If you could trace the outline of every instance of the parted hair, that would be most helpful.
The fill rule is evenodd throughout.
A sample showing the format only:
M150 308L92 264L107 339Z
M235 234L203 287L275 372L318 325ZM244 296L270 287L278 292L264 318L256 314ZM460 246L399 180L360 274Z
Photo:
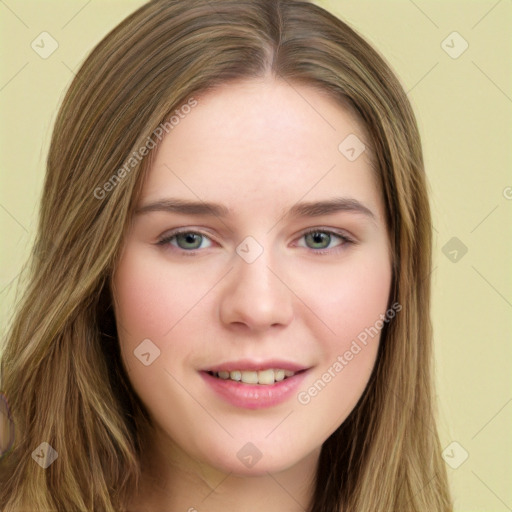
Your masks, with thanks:
M149 420L147 411L133 389L122 364L112 305L111 279L145 174L150 166L152 153L127 167L126 163L173 112L195 96L236 80L248 80L269 75L288 84L307 85L322 91L356 114L369 136L377 182L383 198L392 254L392 283L389 302L401 304L402 310L382 331L377 360L366 390L350 415L322 445L314 492L307 512L450 512L452 505L436 427L432 371L432 333L430 317L431 219L420 137L412 107L399 81L382 56L343 21L312 2L291 0L153 0L142 6L110 32L90 53L69 87L56 118L47 161L36 240L24 272L23 291L6 338L0 366L0 388L8 397L16 435L13 447L0 461L0 507L2 511L116 512L129 510L130 497L140 482L142 433ZM43 440L57 450L58 458L44 471L30 456ZM114 186L105 186L116 172L119 179Z

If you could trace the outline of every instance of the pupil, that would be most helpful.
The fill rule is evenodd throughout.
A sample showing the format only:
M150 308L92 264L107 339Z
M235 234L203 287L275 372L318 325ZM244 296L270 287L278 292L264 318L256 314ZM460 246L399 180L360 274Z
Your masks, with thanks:
M185 245L186 247L184 248L190 248L187 244L197 245L198 240L200 244L200 240L199 235L192 233L184 233L186 234L181 234L181 239ZM196 248L198 247L194 247L192 248Z
M310 233L310 235L312 239L314 244L322 244L323 242L327 242L327 246L329 242L329 235L326 233L318 232L314 232L316 233Z

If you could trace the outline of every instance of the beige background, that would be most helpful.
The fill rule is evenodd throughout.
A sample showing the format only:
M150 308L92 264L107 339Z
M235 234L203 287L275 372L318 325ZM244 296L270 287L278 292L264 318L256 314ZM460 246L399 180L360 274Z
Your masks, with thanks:
M422 134L433 209L435 230L434 313L440 430L457 512L503 512L512 510L512 343L512 277L510 259L512 244L512 175L511 171L512 114L512 1L397 0L393 1L317 0L318 4L334 12L366 37L385 57L398 74L415 109ZM1 48L0 106L2 111L0 165L0 229L2 240L0 275L0 318L2 334L12 313L18 276L34 235L38 202L44 175L44 162L57 109L74 72L94 45L123 18L144 3L140 0L43 1L0 0ZM58 43L58 49L44 60L30 46L46 30ZM468 48L458 56L467 41Z

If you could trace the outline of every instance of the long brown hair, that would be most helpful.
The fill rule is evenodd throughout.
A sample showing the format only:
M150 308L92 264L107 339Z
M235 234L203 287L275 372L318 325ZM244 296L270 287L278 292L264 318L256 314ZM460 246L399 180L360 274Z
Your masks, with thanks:
M196 95L235 80L256 78L269 74L287 83L313 86L353 109L369 134L378 182L384 200L393 259L393 277L389 304L399 303L403 310L383 329L377 362L367 388L353 412L323 444L310 512L418 512L451 511L452 507L435 422L431 368L430 283L431 262L431 222L420 139L414 114L400 83L382 57L345 23L311 2L291 0L154 0L144 5L108 34L89 55L67 92L56 121L49 152L37 238L27 270L27 286L6 342L0 368L0 388L8 396L16 429L14 448L0 462L0 506L3 511L126 511L128 497L140 480L141 429L148 414L132 388L121 362L112 308L110 281L126 229L151 156L135 157L174 112ZM44 470L30 456L45 441L57 454L55 461Z

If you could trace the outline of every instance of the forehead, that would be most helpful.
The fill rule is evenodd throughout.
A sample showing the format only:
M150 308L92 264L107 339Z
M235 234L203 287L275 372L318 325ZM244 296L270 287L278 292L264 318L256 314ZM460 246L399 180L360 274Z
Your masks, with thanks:
M370 143L363 127L352 113L331 97L313 87L288 83L272 79L260 79L226 84L205 94L196 96L198 105L185 115L180 116L180 121L162 140L147 176L142 195L142 201L158 200L166 193L180 197L224 202L231 210L250 205L267 205L271 200L275 206L297 201L301 198L312 200L329 195L349 194L363 201L373 203L377 210L379 201L369 147ZM348 146L354 147L357 153L366 147L357 158L353 159L354 152L346 153Z

